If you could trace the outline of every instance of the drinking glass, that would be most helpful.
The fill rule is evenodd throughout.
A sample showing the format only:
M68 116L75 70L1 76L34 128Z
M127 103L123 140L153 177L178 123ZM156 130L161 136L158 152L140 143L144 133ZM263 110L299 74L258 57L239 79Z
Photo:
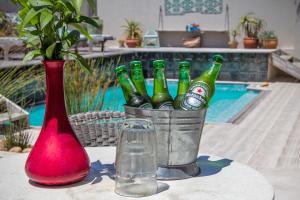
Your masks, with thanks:
M116 173L115 192L120 195L125 196L136 197L140 197L152 195L157 192L156 169L157 171L156 154L156 135L153 124L150 120L142 119L136 119L129 119L125 120L121 128L120 133L118 140L116 158Z

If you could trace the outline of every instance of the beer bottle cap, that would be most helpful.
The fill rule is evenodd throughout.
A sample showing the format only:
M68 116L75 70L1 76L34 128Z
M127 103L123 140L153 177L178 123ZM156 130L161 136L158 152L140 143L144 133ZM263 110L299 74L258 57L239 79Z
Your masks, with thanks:
M214 55L213 58L213 62L222 63L223 63L223 57L220 55Z
M153 62L154 68L164 68L165 66L165 61L163 60L156 60Z
M179 63L179 68L184 68L182 67L189 68L190 68L190 62L187 61L183 61Z
M117 75L123 71L126 71L126 66L124 65L120 65L122 66L119 66L115 68L115 72Z
M141 61L131 61L130 63L130 67L133 68L137 67L141 67L142 64Z

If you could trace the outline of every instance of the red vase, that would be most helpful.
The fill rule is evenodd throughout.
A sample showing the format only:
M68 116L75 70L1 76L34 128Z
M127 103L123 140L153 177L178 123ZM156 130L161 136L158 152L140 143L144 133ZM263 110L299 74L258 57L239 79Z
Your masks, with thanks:
M25 167L26 174L31 180L40 184L51 185L63 185L73 183L81 180L88 174L90 166L88 156L85 150L80 143L75 134L69 122L67 113L65 108L63 79L63 72L64 60L54 60L52 61L44 61L46 72L46 84L47 88L46 101L46 111L43 125L39 136L34 146L27 159Z

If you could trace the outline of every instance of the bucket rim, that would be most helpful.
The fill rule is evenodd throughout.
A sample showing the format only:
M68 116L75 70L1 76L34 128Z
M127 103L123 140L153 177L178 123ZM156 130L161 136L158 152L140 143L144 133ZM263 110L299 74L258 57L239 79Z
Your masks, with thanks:
M135 107L124 105L123 105L126 113L126 110L135 110L154 112L166 112L173 113L175 112L180 113L184 112L185 113L200 113L207 110L207 108L206 107L199 110L179 110L173 109L175 110L161 109L147 109Z

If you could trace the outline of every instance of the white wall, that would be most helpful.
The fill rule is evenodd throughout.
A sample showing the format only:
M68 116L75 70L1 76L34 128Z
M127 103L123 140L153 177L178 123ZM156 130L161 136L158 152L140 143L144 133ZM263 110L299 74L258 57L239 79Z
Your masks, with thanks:
M237 25L239 21L239 18L249 12L253 12L254 11L257 16L263 19L268 23L268 27L273 30L278 34L280 42L280 47L285 48L294 48L295 32L295 22L296 18L295 11L295 0L224 0L224 12L219 15L203 15L199 13L193 13L180 16L164 16L164 28L170 30L184 30L186 24L194 22L200 23L203 30L224 30L225 16L225 6L227 2L229 6L230 22L230 26L233 27ZM98 14L104 21L104 33L113 35L118 38L122 37L123 31L121 27L124 23L124 18L133 19L141 22L144 30L151 29L157 29L158 24L159 8L160 5L164 5L164 0L98 0Z

